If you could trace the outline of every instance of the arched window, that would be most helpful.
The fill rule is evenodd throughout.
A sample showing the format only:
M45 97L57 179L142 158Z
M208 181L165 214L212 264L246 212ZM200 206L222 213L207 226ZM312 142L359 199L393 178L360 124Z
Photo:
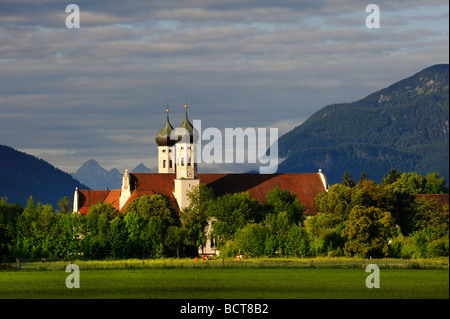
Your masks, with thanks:
M184 166L184 159L182 156L181 161L181 166Z
M163 160L163 168L166 168L166 160Z
M169 160L169 168L172 168L173 165L172 160Z

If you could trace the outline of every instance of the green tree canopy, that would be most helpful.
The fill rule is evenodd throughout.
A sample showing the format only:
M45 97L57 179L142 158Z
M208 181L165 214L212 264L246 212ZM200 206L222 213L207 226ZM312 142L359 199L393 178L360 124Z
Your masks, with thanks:
M255 222L261 215L262 207L257 200L251 197L249 193L244 192L242 193L226 194L211 202L208 208L208 216L215 219L212 232L214 237L218 239L218 246L225 242L234 238L234 235L238 229L244 227L246 224Z
M161 218L165 222L167 226L172 225L180 225L180 221L179 217L174 210L165 196L158 194L150 195L144 195L134 200L126 206L124 213L125 215L133 211L137 213L147 219L149 219L152 217L156 217Z
M394 223L390 213L375 207L366 207L357 205L352 208L348 219L345 223L345 227L342 232L348 238L345 244L345 251L350 254L365 258L370 257L385 257L388 253L388 239L391 232L393 231Z
M347 220L350 210L352 206L352 188L348 186L341 184L336 184L331 186L327 192L323 192L318 194L315 198L314 202L316 208L324 218L321 218L321 222L322 226L318 227L333 228L339 224Z
M265 211L269 213L273 213L277 214L282 212L286 213L290 223L299 224L303 222L305 218L303 214L305 208L298 199L296 194L291 192L288 190L283 190L278 187L274 187L271 191L267 192L266 196L265 205Z
M188 207L184 209L181 216L182 226L187 237L188 244L197 247L206 244L205 228L208 223L208 217L207 212L211 201L215 200L215 195L211 187L205 184L200 184L187 193L190 203Z

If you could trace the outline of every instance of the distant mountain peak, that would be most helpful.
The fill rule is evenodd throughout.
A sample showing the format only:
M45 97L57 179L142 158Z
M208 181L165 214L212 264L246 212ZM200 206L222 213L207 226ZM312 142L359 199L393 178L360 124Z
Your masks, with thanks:
M82 172L88 170L101 170L106 172L106 171L97 161L93 159L90 159L88 160L82 164L82 165L77 171L77 173Z
M114 168L109 171L105 169L95 160L89 159L78 169L76 173L70 174L75 178L81 182L87 185L92 189L102 190L107 188L112 189L117 189L121 187L121 182L122 176L118 170Z
M151 169L150 169L147 167L142 163L139 164L139 165L135 167L132 171L132 173L148 173L152 172Z
M92 189L100 190L108 188L111 189L117 189L121 188L122 179L122 175L117 168L113 168L109 170L109 171L102 167L97 161L93 159L89 159L81 165L77 172L72 174L72 176L81 182L87 185ZM142 163L141 163L130 172L135 173L149 173L152 171Z

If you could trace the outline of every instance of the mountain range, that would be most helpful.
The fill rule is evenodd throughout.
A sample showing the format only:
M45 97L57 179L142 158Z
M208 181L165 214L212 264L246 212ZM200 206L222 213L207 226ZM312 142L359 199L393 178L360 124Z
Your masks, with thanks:
M437 172L449 182L449 64L439 64L427 68L410 77L406 78L355 102L328 105L322 108L300 125L278 139L279 155L283 160L279 166L278 172L303 172L316 171L321 167L331 184L339 183L346 170L357 181L363 171L369 178L379 183L391 168L405 172L416 172L422 175L432 172Z
M432 172L437 172L449 182L449 64L442 64L429 67L412 76L391 85L355 102L328 105L318 111L300 125L278 139L279 156L284 160L278 165L278 173L299 172L316 172L319 168L324 171L330 184L339 183L346 170L356 181L364 171L368 178L378 182L393 168L405 172L416 172L422 175ZM36 202L49 203L56 207L56 203L64 196L72 198L75 187L82 189L116 189L121 187L122 174L116 169L106 170L95 160L88 160L73 174L65 173L41 159L16 150L8 146L0 145L0 198L6 196L9 202L17 202L25 206L29 197L33 196ZM140 173L151 171L141 163L131 172Z
M93 189L99 190L103 190L107 188L112 189L116 189L121 188L122 182L122 174L115 168L108 171L101 166L96 160L90 159L83 164L76 172L71 174L73 178L74 178ZM137 173L148 173L152 171L142 163L141 163L130 172Z

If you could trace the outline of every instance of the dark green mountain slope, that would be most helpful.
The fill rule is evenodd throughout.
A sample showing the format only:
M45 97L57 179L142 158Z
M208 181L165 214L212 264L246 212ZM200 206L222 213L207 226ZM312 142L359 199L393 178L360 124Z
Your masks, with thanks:
M16 202L25 206L29 197L32 195L36 203L39 201L44 204L52 204L55 209L57 208L56 203L63 197L67 195L72 199L76 187L83 189L88 189L88 187L75 180L68 174L56 168L43 160L19 151L7 146L0 145L0 197L8 196L8 203Z
M348 171L357 180L362 172L366 172L369 178L379 182L392 167L399 171L414 172L424 175L430 172L439 172L448 182L449 174L449 64L441 64L427 68L412 76L353 103L336 104L327 106L318 111L306 121L279 139L279 156L286 159L279 165L279 172L300 172L317 171L320 167L324 170L331 184L340 182L344 171Z

